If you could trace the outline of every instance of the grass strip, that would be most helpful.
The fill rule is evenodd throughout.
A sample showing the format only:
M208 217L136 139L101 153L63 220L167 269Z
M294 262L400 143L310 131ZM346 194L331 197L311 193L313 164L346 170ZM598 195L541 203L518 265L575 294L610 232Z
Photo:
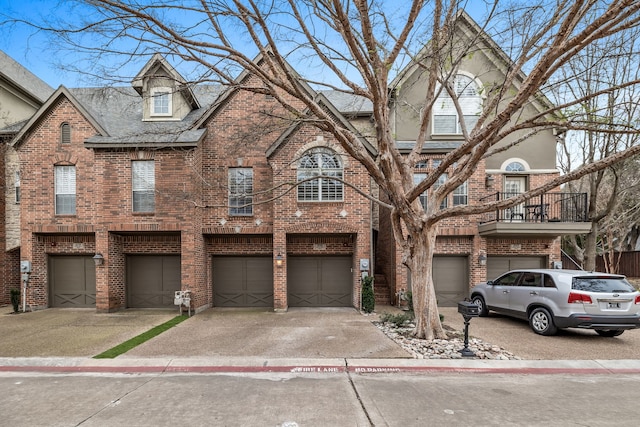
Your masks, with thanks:
M147 331L120 344L104 352L93 357L96 359L105 359L114 358L149 340L175 326L188 318L187 316L179 315L174 318Z

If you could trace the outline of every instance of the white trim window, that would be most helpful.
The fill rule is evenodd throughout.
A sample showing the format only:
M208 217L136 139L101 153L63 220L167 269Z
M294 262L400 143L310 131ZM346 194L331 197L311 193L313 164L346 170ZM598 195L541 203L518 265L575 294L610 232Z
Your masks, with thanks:
M343 201L343 182L336 180L330 178L333 177L343 179L343 166L340 157L337 153L330 149L322 147L318 147L310 150L305 153L300 160L298 165L297 178L298 182L315 177L319 178L300 183L298 187L298 201Z
M482 108L482 98L479 93L479 88L475 80L470 77L463 74L457 74L454 79L453 84L453 89L458 98L467 131L470 131L476 124ZM453 100L443 88L433 107L433 134L462 134L462 128L460 119Z
M458 187L453 191L453 206L468 205L468 182L466 181Z
M152 88L150 92L151 96L151 100L150 104L151 110L151 116L172 116L172 92L171 88L165 87L155 87L157 88Z
M445 183L448 177L448 174L442 174L438 179L432 186L433 191L434 191ZM414 185L417 185L423 181L428 175L424 173L413 173L413 179ZM422 206L426 211L427 208L428 190L420 194L419 199ZM440 205L440 209L444 209L448 206L447 195L442 201Z
M427 174L425 173L414 173L413 175L413 179L414 185L418 185L420 183L425 179L426 179ZM419 200L424 210L425 209L426 211L427 205L427 190L419 195Z
M137 160L132 162L132 208L133 212L155 212L155 163L152 159L143 161Z
M76 166L54 166L55 182L55 215L76 215Z
M253 195L253 168L230 168L228 172L229 198L229 215L234 216L249 216L253 215Z

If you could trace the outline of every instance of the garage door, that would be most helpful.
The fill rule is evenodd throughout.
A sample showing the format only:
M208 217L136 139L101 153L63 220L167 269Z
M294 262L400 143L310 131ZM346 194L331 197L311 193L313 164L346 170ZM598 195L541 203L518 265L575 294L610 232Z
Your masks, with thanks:
M433 265L433 272L436 295L438 301L438 305L445 307L457 306L457 303L467 297L469 292L468 256L434 256Z
M352 298L353 281L352 266L353 262L351 257L288 257L287 281L288 291L288 305L292 307L353 307Z
M51 305L54 307L95 307L96 296L95 263L91 256L51 256L49 259L49 275L51 298Z
M490 280L494 279L506 272L515 269L545 268L546 264L546 257L533 256L527 257L511 257L489 256L487 258L487 279Z
M271 257L213 257L213 305L219 307L273 307L273 261Z
M457 303L467 297L469 292L468 256L434 256L433 261L433 276L438 306L446 307L457 306ZM409 288L411 288L411 275L409 271Z
M127 305L131 308L164 308L173 306L175 291L181 290L181 259L179 255L135 255L127 256Z

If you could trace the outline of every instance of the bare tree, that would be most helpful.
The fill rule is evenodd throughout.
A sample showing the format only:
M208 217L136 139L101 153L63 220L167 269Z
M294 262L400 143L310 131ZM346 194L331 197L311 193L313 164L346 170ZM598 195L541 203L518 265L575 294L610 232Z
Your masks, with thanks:
M565 110L565 116L575 129L564 141L560 155L562 170L567 173L574 169L574 164L589 164L639 144L640 135L631 133L621 133L614 131L621 128L634 129L640 120L640 109L636 101L640 95L637 87L624 85L639 78L638 54L640 47L640 33L636 28L599 40L584 48L583 54L574 58L561 70L565 80L574 83L563 87L569 91L558 95L558 104L575 99L582 99L580 103ZM591 230L586 236L571 236L566 240L573 254L585 270L595 271L597 254L610 253L620 246L631 229L630 220L637 218L627 200L637 172L632 166L635 162L622 162L593 173L580 180L568 183L569 192L584 191L588 193L588 219L592 226Z
M388 199L395 237L403 252L402 262L411 270L417 336L429 339L445 336L439 318L432 276L432 265L437 225L445 218L488 212L512 206L578 178L606 168L640 151L639 145L605 155L512 199L440 208L442 200L472 175L483 159L500 149L500 142L515 135L519 144L526 144L528 135L559 127L619 136L637 134L638 127L613 123L604 126L588 117L582 122L562 121L560 113L615 90L632 89L640 83L635 75L599 88L599 92L576 96L555 107L545 102L541 94L553 91L563 92L578 84L582 77L561 74L562 67L600 42L634 30L640 21L640 2L629 0L608 1L588 0L525 2L509 2L509 9L500 10L501 2L487 2L486 18L478 27L504 43L501 63L502 79L485 88L485 100L476 123L462 123L463 142L444 157L442 163L417 184L413 181L413 169L428 137L432 109L440 94L447 93L460 116L464 116L453 81L457 70L477 48L474 42L462 44L458 38L460 12L467 2L451 0L388 2L373 0L198 0L145 2L133 0L86 0L72 3L80 8L68 16L83 17L84 22L58 22L40 26L57 34L71 49L92 55L92 72L100 76L116 76L115 70L96 70L95 64L132 61L139 55L160 52L199 65L200 75L193 74L192 80L234 84L240 70L245 70L260 78L262 85L240 89L273 95L295 120L305 120L332 134L346 152L363 165ZM407 156L399 152L392 130L390 78L410 63L423 69L428 82L422 96L419 132L413 149ZM338 90L371 100L377 157L371 157L358 134L334 121L308 86ZM608 61L616 52L595 50L595 61ZM544 106L538 115L524 114L531 101ZM446 170L454 170L443 185L435 185ZM431 188L425 210L418 197ZM295 72L288 63L296 63Z

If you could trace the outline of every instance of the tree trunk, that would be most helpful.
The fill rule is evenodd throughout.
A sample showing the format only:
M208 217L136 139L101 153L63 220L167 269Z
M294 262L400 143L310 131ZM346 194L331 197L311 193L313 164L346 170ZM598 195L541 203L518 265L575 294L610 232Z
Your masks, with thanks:
M433 256L436 238L436 227L432 226L424 229L420 235L415 239L413 247L413 254L408 260L411 276L412 298L416 317L414 335L418 338L422 338L428 340L448 338L442 327L439 315L433 279Z
M583 269L587 271L595 271L596 267L596 250L598 231L598 227L596 222L592 222L592 227L589 233L585 237L584 261L583 265Z

